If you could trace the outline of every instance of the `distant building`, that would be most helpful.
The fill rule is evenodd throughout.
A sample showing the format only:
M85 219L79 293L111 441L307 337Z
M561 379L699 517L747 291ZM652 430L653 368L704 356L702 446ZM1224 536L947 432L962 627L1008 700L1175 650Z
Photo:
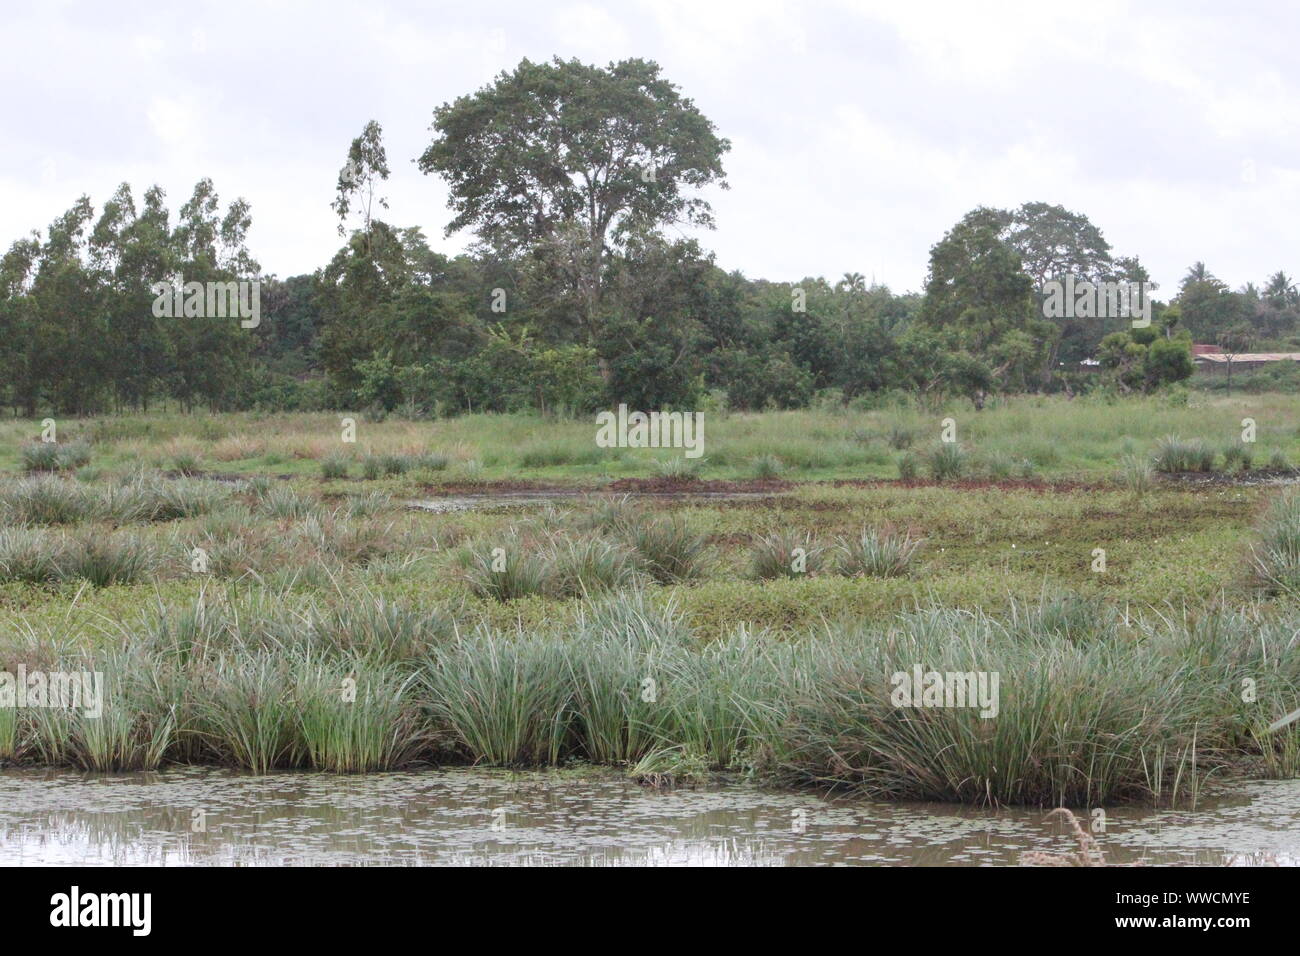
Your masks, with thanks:
M1273 363L1285 361L1300 362L1300 352L1280 353L1223 353L1221 346L1205 344L1192 344L1193 362L1198 372L1209 375L1227 375L1230 364L1232 372L1249 372Z

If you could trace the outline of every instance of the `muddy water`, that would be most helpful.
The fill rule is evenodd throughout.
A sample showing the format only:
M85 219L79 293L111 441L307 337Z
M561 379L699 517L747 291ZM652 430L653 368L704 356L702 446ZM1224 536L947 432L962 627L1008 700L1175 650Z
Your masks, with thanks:
M350 777L308 774L255 777L225 771L186 769L154 774L95 775L27 770L0 771L0 865L231 865L481 864L702 865L874 864L977 865L1014 864L1025 849L1064 852L1073 848L1062 824L1037 811L976 809L926 804L882 804L762 790L746 784L652 792L624 779L446 770ZM1109 809L1099 841L1110 863L1296 865L1300 859L1300 782L1258 782L1241 785L1191 813Z
M550 490L546 491L511 491L460 495L407 501L406 505L413 509L437 513L523 507L578 501L594 496L592 492L580 490ZM775 497L779 492L741 492L676 491L672 492L637 492L630 496L636 500L685 501L699 503L766 499Z

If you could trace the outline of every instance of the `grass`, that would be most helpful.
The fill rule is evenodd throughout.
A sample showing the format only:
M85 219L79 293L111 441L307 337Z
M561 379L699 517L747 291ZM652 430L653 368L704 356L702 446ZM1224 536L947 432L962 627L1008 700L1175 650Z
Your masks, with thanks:
M840 546L838 568L841 574L849 576L885 577L903 576L909 573L918 554L924 545L924 541L889 529L867 528L860 535Z
M1186 441L1176 436L1165 436L1158 442L1155 455L1155 469L1161 472L1170 473L1197 472L1202 473L1213 471L1217 454L1201 440Z
M98 769L145 769L174 762L351 773L446 761L533 767L584 759L660 782L728 770L779 783L848 789L876 796L1044 804L1065 800L1190 801L1213 772L1288 777L1300 770L1300 735L1266 727L1300 705L1300 675L1291 638L1300 625L1300 512L1293 496L1244 482L1185 483L1156 470L1208 463L1242 475L1300 452L1293 397L1196 397L1194 408L1149 401L996 400L982 413L954 407L963 445L938 443L941 414L909 407L710 416L707 474L711 480L788 479L744 498L626 494L619 478L704 484L698 461L649 450L594 450L591 422L518 416L359 423L357 457L339 454L334 416L161 416L67 424L67 436L94 449L94 466L26 473L20 455L33 436L29 422L0 424L0 665L97 661L112 689L105 719L92 726L72 713L0 713L0 759ZM897 709L889 699L891 674L913 666L1001 673L1002 708L994 721L951 709ZM505 479L600 492L539 506L504 495L473 511L412 512L404 504ZM221 463L224 480L176 476L178 457ZM1258 420L1262 452L1232 453L1243 416ZM1254 704L1222 691L1250 678L1259 688ZM1107 550L1106 573L1091 570L1094 548ZM206 551L208 570L192 570L194 549Z
M1259 584L1272 594L1300 594L1300 496L1293 491L1289 491L1276 499L1265 516L1258 543L1253 546L1251 556L1253 568Z
M968 455L956 442L941 442L931 449L926 457L925 462L930 477L937 481L953 480L961 477L966 473L968 465Z
M1018 463L1027 459L1044 479L1111 476L1125 455L1153 453L1159 439L1173 434L1218 450L1239 439L1242 417L1258 422L1259 462L1300 460L1300 395L1276 393L1223 395L1195 392L1178 402L1158 397L994 397L978 414L961 401L935 408L896 403L875 408L708 414L705 438L709 477L732 480L749 477L755 460L769 454L785 463L785 477L797 480L893 476L898 453L938 441L943 418L957 419L964 448L978 457L999 453ZM359 422L357 448L375 460L374 480L383 479L382 455L404 456L412 461L404 472L388 476L416 481L460 481L463 465L478 460L484 480L540 480L594 486L607 476L655 477L662 457L650 450L596 448L594 418L480 414L428 422L389 416L383 423ZM179 449L222 464L222 470L238 474L268 472L306 476L319 475L321 459L338 452L339 416L331 413L186 415L166 413L60 422L60 435L93 448L95 465L110 471L139 467L166 468ZM41 433L40 419L0 422L0 469L21 470L21 450ZM414 463L433 448L449 460L446 468L435 472Z
M807 532L784 530L763 537L751 548L751 573L754 578L761 580L786 577L795 578L818 573L825 564L826 550Z
M27 472L53 472L74 471L88 465L92 456L89 445L83 441L64 444L43 441L22 446L20 457L23 470Z
M1294 774L1300 729L1262 730L1300 698L1300 654L1292 641L1300 616L1223 611L1133 621L1098 604L1057 593L1002 618L929 606L876 623L841 622L792 636L739 627L723 638L701 641L674 607L656 607L639 594L599 602L568 628L477 627L467 632L369 598L329 610L312 601L236 593L179 607L161 606L152 619L104 630L104 651L88 652L35 630L0 646L0 659L105 673L109 719L95 725L75 712L33 708L0 729L0 747L21 761L97 769L147 768L171 760L234 766L260 773L299 767L360 773L426 761L550 767L577 758L650 776L736 769L776 782L851 790L871 797L1046 806L1134 802L1161 805L1190 803L1225 762L1260 775ZM998 674L997 715L981 714L980 706L911 707L897 700L898 677L919 666L934 672ZM1257 697L1222 693L1247 675L1258 684ZM127 631L137 637L126 649L108 647ZM405 636L371 643L382 632Z

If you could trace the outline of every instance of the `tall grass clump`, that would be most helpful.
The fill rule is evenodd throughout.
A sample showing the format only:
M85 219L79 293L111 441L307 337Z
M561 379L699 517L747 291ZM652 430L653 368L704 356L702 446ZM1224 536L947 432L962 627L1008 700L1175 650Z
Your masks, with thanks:
M898 457L897 464L900 480L909 481L916 479L920 469L920 460L918 456L911 451L907 451Z
M754 458L751 462L751 475L755 478L761 480L778 478L785 472L785 466L782 460L777 456L769 453L765 453Z
M865 528L858 537L840 543L837 570L845 576L891 577L907 575L924 544L924 539L916 538L906 533L899 533L891 529Z
M672 481L683 482L693 482L699 480L706 460L702 458L689 458L682 456L675 456L667 459L656 460L654 464L655 470L659 477Z
M1245 472L1251 469L1253 462L1253 452L1247 445L1240 443L1231 443L1223 449L1222 455L1224 462L1224 470L1230 472Z
M905 616L881 634L850 626L824 636L817 648L801 647L811 658L809 670L787 677L792 715L772 732L773 759L787 772L812 783L852 789L873 798L946 800L973 803L1086 806L1109 801L1171 802L1192 797L1207 768L1201 757L1201 738L1207 730L1203 680L1191 670L1169 665L1153 645L1117 640L1075 644L1047 634L1014 635L984 616L937 609ZM910 695L900 694L919 666L926 674L984 676L986 692L997 674L996 716L979 706L912 706Z
M292 664L282 656L267 652L253 653L232 650L214 657L198 676L208 684L193 702L194 718L193 732L219 761L264 775L277 767L299 765L303 756Z
M1257 582L1267 591L1274 594L1300 595L1300 494L1291 488L1276 499L1264 517L1258 541L1252 548L1251 563Z
M571 713L570 655L561 639L530 635L526 640L482 632L456 641L441 650L420 673L420 686L435 727L448 731L456 749L473 762L497 766L554 765L566 750Z
M825 549L807 532L784 530L763 537L750 548L750 575L759 580L779 578L799 578L815 574L824 567L826 554Z
M1154 481L1154 473L1151 462L1145 458L1130 455L1123 460L1119 476L1119 480L1128 492L1136 498L1143 498L1151 491Z
M584 619L579 625L576 639L585 652L567 655L568 679L572 686L573 733L582 756L598 764L632 764L664 745L671 713L660 697L660 684L665 682L671 662L682 651L675 634L650 624L644 617L644 608L634 608L630 602L621 602L621 607L612 613L640 617L635 626L621 626L607 618Z
M520 537L512 535L496 543L486 541L460 549L456 557L464 581L475 595L506 601L534 595L548 595L554 592L555 581L553 568L546 559Z
M1206 473L1213 471L1216 459L1216 453L1201 440L1192 440L1186 441L1176 436L1165 436L1157 442L1155 457L1155 470L1165 473L1181 473L1185 472Z
M307 657L295 662L294 686L303 758L313 769L336 773L356 773L389 770L407 763L424 747L426 734L420 711L405 695L413 676L404 675L393 666L372 666L363 662L327 661Z
M926 459L926 464L931 478L937 481L952 480L962 477L967 469L967 453L955 442L942 442L931 449Z
M59 561L59 577L84 580L97 588L136 583L146 578L157 568L159 561L158 554L150 542L135 534L123 532L116 532L111 534L91 533L80 534L69 542Z
M349 458L343 455L335 454L324 457L319 461L322 479L343 479L348 477L349 471Z
M595 536L585 536L576 538L556 538L542 558L551 566L554 577L551 591L561 597L578 597L602 591L634 587L639 583L638 555L622 543Z
M37 585L51 584L61 578L66 542L63 536L28 528L0 529L0 583L15 582Z
M621 539L639 554L643 569L656 581L662 584L676 583L695 579L703 574L707 557L707 541L704 536L692 531L683 517L676 515L633 521L623 526L620 532Z
M46 763L56 765L70 765L89 772L113 772L155 770L160 766L173 745L177 728L175 709L158 685L156 670L158 662L147 658L137 647L61 661L60 670L80 681L79 697L71 708L33 708L30 712L32 747ZM88 688L82 674L91 675L91 684ZM97 712L90 707L93 697L97 697Z
M0 492L0 509L9 522L34 525L54 525L75 524L95 516L98 509L95 496L85 485L50 476L42 476L13 482Z
M41 472L74 471L89 464L92 457L90 446L84 442L75 442L64 444L52 442L37 442L22 446L20 453L20 459L24 472Z
M303 496L288 487L277 487L264 496L258 503L258 510L267 517L279 520L299 520L316 516L319 511L318 502L314 499Z

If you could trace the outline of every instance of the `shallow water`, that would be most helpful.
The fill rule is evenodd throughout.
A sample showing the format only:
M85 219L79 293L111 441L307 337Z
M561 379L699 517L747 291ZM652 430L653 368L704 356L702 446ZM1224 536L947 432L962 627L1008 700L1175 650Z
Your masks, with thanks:
M359 864L808 865L882 864L969 865L1012 864L1028 849L1065 853L1074 849L1063 822L1039 811L976 809L934 804L884 804L763 790L742 783L707 789L649 790L619 778L590 778L558 773L508 773L460 769L345 777L317 774L287 774L257 777L221 770L191 768L150 774L89 775L24 769L0 771L0 865L355 865ZM1195 811L1108 810L1099 842L1109 863L1295 865L1300 861L1300 781L1244 783Z
M593 492L579 489L538 491L505 491L477 494L458 495L407 501L407 506L414 509L436 513L536 506L576 501L591 497ZM702 502L773 498L778 492L739 492L673 491L669 492L636 492L630 496L637 500L657 500Z

